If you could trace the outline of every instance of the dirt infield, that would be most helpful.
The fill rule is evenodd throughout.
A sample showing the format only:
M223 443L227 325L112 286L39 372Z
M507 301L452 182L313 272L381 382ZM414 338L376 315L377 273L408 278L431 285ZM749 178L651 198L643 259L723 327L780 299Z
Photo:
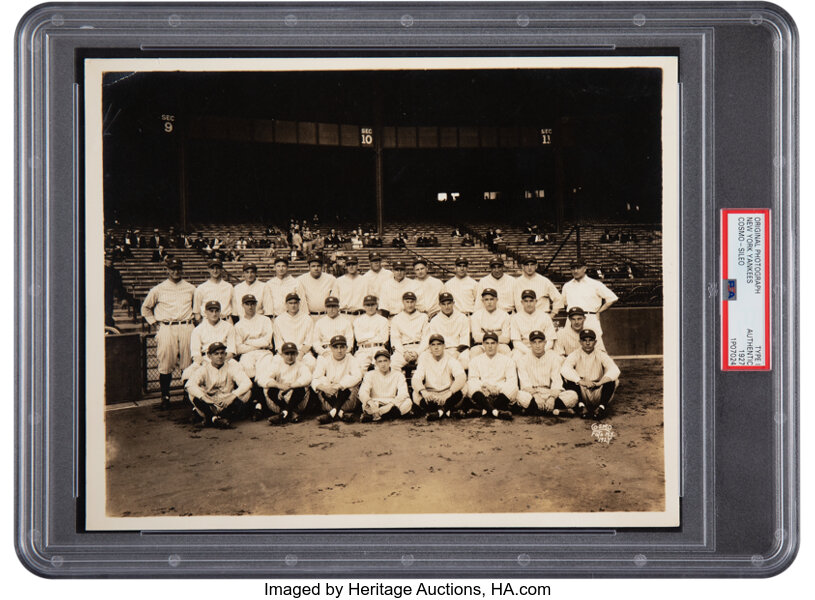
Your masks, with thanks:
M314 419L274 429L265 422L239 422L230 430L198 429L187 423L189 409L175 402L178 408L162 414L146 407L107 412L107 516L264 515L526 512L659 511L664 508L662 359L618 360L622 375L613 410L603 423L610 425L615 437L607 444L593 436L592 421L547 417L517 417L510 422L487 419L451 420L429 423L422 419L383 423L318 425Z

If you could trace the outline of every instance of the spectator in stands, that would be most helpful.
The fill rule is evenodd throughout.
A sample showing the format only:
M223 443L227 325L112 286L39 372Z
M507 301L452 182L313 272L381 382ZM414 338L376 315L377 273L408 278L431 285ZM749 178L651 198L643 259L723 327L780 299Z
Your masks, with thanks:
M613 242L612 241L612 237L608 228L606 228L603 233L600 237L599 242L604 244Z
M342 241L339 235L337 235L336 229L332 228L326 240L326 246L336 248L341 245Z
M298 229L292 230L291 241L291 248L299 254L303 252L303 238Z
M454 238L458 237L462 237L462 234L459 227L455 227L451 233L451 237L455 237Z
M164 262L168 256L163 245L159 245L152 253L151 262Z
M464 234L464 235L461 242L461 246L466 247L472 247L476 244L474 240L469 232L468 232Z
M629 243L630 241L630 234L627 232L622 232L620 235L620 243L625 244Z
M111 252L111 258L113 262L119 262L125 259L130 257L125 255L125 251L129 252L129 249L127 249L121 245L116 245Z
M166 242L163 237L160 236L159 229L155 228L153 231L153 236L149 239L148 247L155 249L161 246L165 246Z
M403 236L401 232L394 237L391 246L395 248L406 248L406 241Z
M358 234L357 230L353 230L351 237L351 245L353 249L363 249L363 244L362 240Z
M104 294L105 326L116 327L113 316L114 302L114 298L124 299L127 293L124 287L123 281L120 273L112 264L111 256L106 255L104 262L105 285Z
M138 243L136 240L134 235L129 228L123 236L123 245L126 250L127 254L130 254L130 249L138 247Z

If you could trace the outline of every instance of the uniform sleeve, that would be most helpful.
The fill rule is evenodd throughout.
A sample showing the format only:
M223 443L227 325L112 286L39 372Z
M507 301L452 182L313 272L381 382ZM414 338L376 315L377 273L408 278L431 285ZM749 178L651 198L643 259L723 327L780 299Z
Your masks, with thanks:
M318 387L326 382L326 361L324 357L321 356L317 359L311 383L311 388L316 392Z
M154 286L149 292L142 304L141 313L147 322L152 325L157 321L153 313L153 309L157 302L158 293L156 288Z
M604 284L598 281L596 286L598 295L604 300L608 303L612 302L616 302L618 300L618 296Z
M406 380L403 372L397 371L398 377L396 398L397 402L400 402L406 400L410 398Z
M482 386L482 383L479 364L481 362L478 359L470 361L469 367L468 382L467 382L470 395L481 390Z
M548 288L547 293L551 301L551 313L555 314L561 310L564 306L564 299L558 291L556 286L550 281L548 281Z
M471 334L473 339L476 344L480 344L483 342L483 338L484 332L482 328L481 321L481 311L479 310L471 315L470 320L470 324Z
M416 369L415 369L411 379L412 389L413 387L414 392L419 393L425 389L425 371L424 360L419 360Z
M313 319L309 317L307 320L308 321L305 328L306 329L305 334L303 340L303 344L305 347L306 352L311 348L313 344L314 334L314 323Z
M270 316L275 314L273 297L271 287L268 281L263 284L263 292L261 301L263 308L263 314Z
M363 376L363 370L358 360L352 356L349 370L344 377L340 380L339 384L343 389L348 389L360 384Z
M471 318L466 316L462 314L462 318L463 317L459 331L459 337L458 346L465 346L470 347L470 341L471 333L470 329L471 325Z
M359 396L360 400L363 404L367 404L371 398L371 378L373 371L370 371L363 377L359 392Z
M255 347L246 343L250 334L240 325L245 321L241 320L234 326L235 346L237 354L242 355L255 349Z
M185 387L190 397L200 399L202 399L206 393L205 391L206 383L206 368L199 368L187 382Z
M522 345L522 336L518 322L517 313L510 317L510 338L515 348L519 345Z
M378 325L377 334L374 341L384 344L388 344L390 333L390 326L387 319L378 314L379 318L377 321Z
M298 370L297 377L295 381L291 386L297 388L308 387L312 380L312 375L307 366L303 363L301 363Z
M191 356L194 362L199 362L202 357L201 352L201 346L200 331L198 327L193 329L190 340L190 350Z
M235 361L231 359L229 366L229 370L236 385L236 388L233 393L238 397L242 396L251 390L252 386L252 382L246 374L243 368Z
M401 338L401 329L399 326L399 321L396 317L391 321L390 330L390 342L392 347L394 351L403 352L404 350L403 344Z
M499 334L499 343L508 344L510 343L510 319L508 314L506 314L502 322L501 331Z
M557 331L551 318L547 314L545 322L546 322L544 333L546 337L546 349L549 350L553 348L557 337Z
M604 368L604 372L603 377L605 377L612 381L617 381L620 375L620 371L618 367L611 357L607 354L605 352L601 352L600 357Z
M511 400L513 400L517 394L518 390L518 373L514 362L508 357L506 357L504 372L504 381L501 386L501 391L505 396Z
M420 332L420 336L419 338L420 342L416 353L420 354L425 351L428 347L429 329L429 321L425 316Z
M575 367L578 354L576 353L582 350L574 350L564 361L561 367L560 372L561 376L567 381L570 381L574 383L579 383L580 379L580 375L576 372Z
M346 338L347 344L349 350L353 348L355 343L355 336L352 323L350 318L349 318L346 325L344 334Z
M280 317L277 317L273 322L273 341L275 349L280 349L283 343L284 343L282 333L280 330Z
M274 378L276 373L274 368L275 364L274 355L266 355L256 364L256 373L255 380L259 387L263 388L278 387L275 385Z
M555 354L548 354L550 361L550 370L549 374L550 380L550 389L555 392L561 391L563 387L562 378L560 374L562 360L560 356Z
M203 295L200 289L200 287L196 287L193 297L193 307L192 311L194 315L205 316L202 304L202 297Z
M529 372L526 357L519 362L517 366L517 371L520 382L520 389L530 392L532 391L534 387L532 379Z
M467 381L467 376L460 362L453 358L449 358L449 363L453 380L450 391L453 394L463 389Z
M230 324L228 330L226 337L225 343L227 352L232 354L236 354L236 338L235 333L234 326ZM225 320L221 322L226 322Z

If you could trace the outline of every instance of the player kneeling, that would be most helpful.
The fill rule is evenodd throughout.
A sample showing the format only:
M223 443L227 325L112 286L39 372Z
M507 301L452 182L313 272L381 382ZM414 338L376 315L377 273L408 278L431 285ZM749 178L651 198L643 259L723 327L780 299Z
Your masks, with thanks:
M516 367L509 355L499 353L499 339L496 333L489 331L484 334L482 342L484 353L471 359L469 365L469 377L467 385L471 400L477 408L476 412L471 411L468 416L477 416L480 410L480 416L489 416L506 420L512 420L512 414L507 410L516 397L518 390Z
M256 381L264 390L268 409L275 414L267 419L271 425L278 425L288 422L298 422L300 416L307 406L309 398L309 385L312 380L311 372L305 362L298 359L298 347L293 343L289 342L283 344L280 351L280 356L268 356L261 360L257 366Z
M335 335L329 342L330 351L328 355L321 355L317 361L311 386L319 398L325 413L317 419L320 424L330 423L337 419L347 422L353 421L353 413L358 404L360 383L362 379L362 372L360 366L354 357L347 352L347 341L344 335Z
M520 382L520 389L517 395L517 402L526 414L550 414L573 413L573 409L578 403L578 394L572 390L563 390L560 372L562 357L553 350L546 351L546 335L542 331L536 330L529 333L530 351L522 356L517 363Z
M611 358L604 352L595 348L596 340L596 335L592 329L585 329L580 332L581 348L574 351L565 359L561 369L561 375L565 381L564 388L576 392L578 396L577 412L584 418L591 416L598 419L603 417L612 399L617 386L620 370Z
M201 364L185 386L194 406L194 411L203 421L203 425L226 428L230 426L230 418L240 412L244 403L249 401L251 393L252 383L238 363L232 359L227 360L226 344L215 342L208 347L207 353L209 360Z
M409 413L412 407L412 403L408 392L405 376L402 372L391 368L390 354L385 350L378 350L374 356L375 368L365 374L360 388L359 395L363 411L361 422L367 422L398 418Z
M435 421L445 417L450 417L454 411L460 409L463 402L463 395L462 391L466 383L466 375L460 363L446 353L444 336L438 334L434 334L429 337L429 353L423 353L420 357L412 378L413 394L413 401L422 411L427 413L427 421Z

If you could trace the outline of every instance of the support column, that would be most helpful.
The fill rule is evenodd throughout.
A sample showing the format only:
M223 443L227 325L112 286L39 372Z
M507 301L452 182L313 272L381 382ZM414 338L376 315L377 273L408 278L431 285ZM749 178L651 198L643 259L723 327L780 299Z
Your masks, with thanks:
M375 158L375 189L377 220L377 230L380 237L384 236L384 188L383 165L383 135L382 96L378 87L378 83L374 83L373 94L374 119L373 130L373 135Z
M180 132L178 145L179 151L179 226L181 230L189 235L187 218L188 208L187 170L187 162L186 137L183 130Z

